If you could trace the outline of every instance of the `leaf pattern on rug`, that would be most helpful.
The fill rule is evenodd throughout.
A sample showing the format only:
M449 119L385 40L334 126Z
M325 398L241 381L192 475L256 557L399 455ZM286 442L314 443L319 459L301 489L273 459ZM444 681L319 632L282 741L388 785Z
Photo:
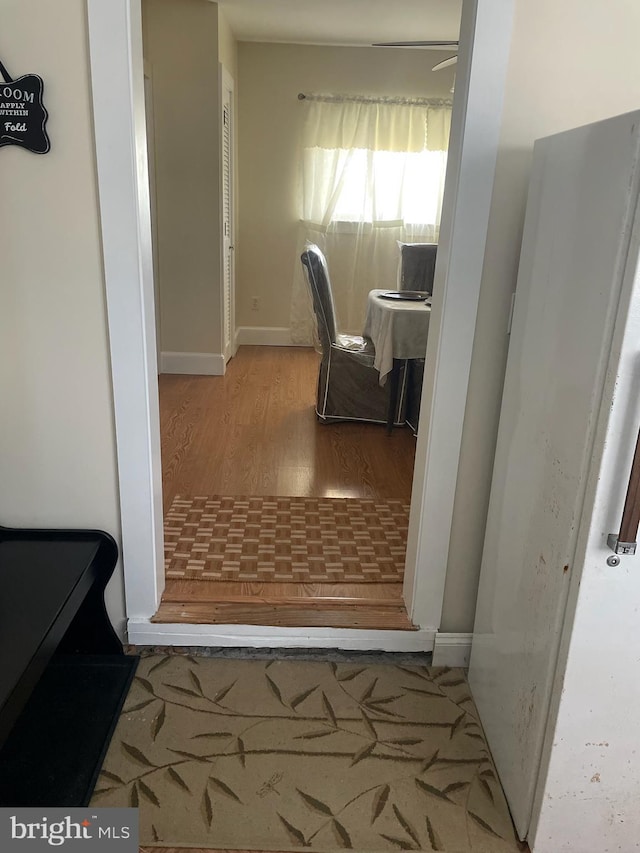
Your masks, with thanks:
M206 786L203 793L202 806L204 811L204 815L207 826L211 827L213 820L213 806L209 792Z
M297 695L297 696L290 700L290 707L294 709L294 710L301 704L311 695L318 689L318 685L314 685L314 686L308 689Z
M285 819L282 815L278 814L280 820L287 831L288 834L295 844L304 846L305 847L309 846L302 832Z
M346 829L338 820L334 819L332 822L332 827L335 833L339 846L351 849L353 846L350 836Z
M431 846L434 851L442 851L445 849L441 846L441 842L438 835L435 830L428 815L426 817L426 824L429 841Z
M390 790L390 786L386 784L378 789L374 798L373 805L371 823L373 824L383 811L389 796Z
M167 771L169 778L174 782L181 788L189 793L191 793L190 789L186 783L182 778L174 767L168 767Z
M421 843L415 830L403 815L398 807L394 804L392 808L398 822L402 828L410 838L417 846L419 848Z
M391 665L360 666L293 661L246 661L166 655L143 658L116 729L92 802L97 806L132 806L140 809L141 844L238 849L291 851L339 849L445 851L449 853L515 853L520 850L462 670Z
M213 777L209 777L209 784L219 792L241 804L241 798L231 789L232 788L220 779Z
M303 800L312 810L324 815L333 816L333 813L329 806L316 798L298 789L298 793Z
M166 703L163 702L159 712L152 724L152 739L155 741L164 724L166 717Z
M375 742L366 745L356 752L353 756L350 767L355 765L366 758L372 754L376 746Z
M220 704L222 701L232 689L236 683L235 681L230 684L224 687L215 694L212 701L216 703Z

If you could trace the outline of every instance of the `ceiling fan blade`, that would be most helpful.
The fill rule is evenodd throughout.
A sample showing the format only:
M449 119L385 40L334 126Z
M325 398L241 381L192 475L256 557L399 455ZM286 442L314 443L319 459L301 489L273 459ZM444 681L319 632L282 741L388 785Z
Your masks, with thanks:
M390 47L437 47L439 48L448 47L457 48L459 43L457 40L424 40L422 41L401 41L397 42L375 43L371 46Z
M457 55L448 58L436 64L432 69L433 72L438 71L444 69L453 65L457 63L457 59L458 59Z

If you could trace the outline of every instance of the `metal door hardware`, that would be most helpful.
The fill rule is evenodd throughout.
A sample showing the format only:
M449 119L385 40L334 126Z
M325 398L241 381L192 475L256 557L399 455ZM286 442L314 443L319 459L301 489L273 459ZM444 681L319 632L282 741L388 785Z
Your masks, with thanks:
M638 528L640 521L640 433L636 444L620 528L618 534L609 534L607 538L607 545L617 555L632 555L636 553L636 544Z

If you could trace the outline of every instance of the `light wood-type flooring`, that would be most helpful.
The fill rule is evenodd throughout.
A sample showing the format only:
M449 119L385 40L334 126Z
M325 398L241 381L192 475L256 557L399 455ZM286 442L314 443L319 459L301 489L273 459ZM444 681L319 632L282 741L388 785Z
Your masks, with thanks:
M164 508L167 512L175 496L238 495L389 498L410 500L416 438L409 429L395 429L390 437L383 426L351 423L319 425L314 410L319 355L313 349L285 347L241 347L223 377L163 375L159 378ZM411 629L402 600L401 583L346 584L244 583L213 581L168 580L155 622L172 622Z

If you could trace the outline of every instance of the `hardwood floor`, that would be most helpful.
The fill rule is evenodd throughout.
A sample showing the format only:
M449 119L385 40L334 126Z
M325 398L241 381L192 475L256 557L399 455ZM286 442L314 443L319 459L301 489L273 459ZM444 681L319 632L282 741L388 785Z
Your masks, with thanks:
M383 426L349 423L324 425L317 422L314 407L319 355L308 348L241 347L223 377L161 375L159 380L164 506L165 514L176 495L254 495L275 496L392 498L410 500L416 440L409 429L398 429L388 436ZM155 622L172 622L380 628L411 630L402 599L402 584L310 584L278 583L258 584L208 581L168 580Z
M162 445L164 506L166 511L176 495L250 495L332 497L410 498L416 440L409 429L397 429L388 437L383 426L356 423L318 424L314 407L319 355L311 348L275 347L241 347L229 364L225 377L161 375L159 384Z

